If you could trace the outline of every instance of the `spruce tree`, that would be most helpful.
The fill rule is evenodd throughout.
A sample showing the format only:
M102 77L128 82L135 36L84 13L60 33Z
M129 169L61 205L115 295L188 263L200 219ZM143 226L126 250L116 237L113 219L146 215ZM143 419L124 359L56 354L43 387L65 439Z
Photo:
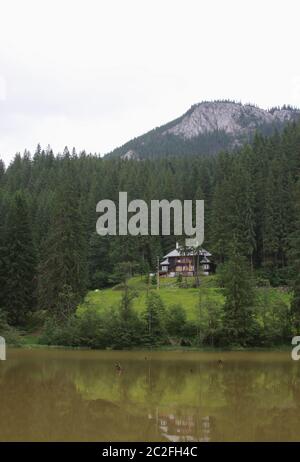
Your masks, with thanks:
M224 344L241 345L245 346L253 343L255 336L255 323L253 315L255 300L255 295L247 263L245 258L239 254L234 249L230 258L220 271L220 279L224 288L225 303L224 308L223 331L222 339Z
M80 214L78 192L74 184L75 178L71 176L72 170L71 161L66 153L66 168L63 172L63 181L57 193L56 198L52 222L47 236L42 246L41 262L39 266L39 307L47 310L59 318L68 317L71 313L75 311L77 305L85 294L87 285L87 246L82 218Z
M5 165L3 161L2 160L1 158L0 161L0 184L2 179L3 179L5 172Z
M293 296L291 304L291 308L292 322L294 330L294 333L299 335L300 329L300 179L299 179L296 186L295 195L295 209L297 217L294 230L291 234L289 238L290 249L289 256L290 260L290 264L292 271L292 282Z
M5 245L4 224L4 214L2 208L0 208L0 220L1 218L0 225L0 311L4 306L6 297L5 296L6 291L7 271L6 272L7 266L7 250Z
M166 317L165 308L163 302L160 297L156 292L151 291L148 296L146 302L146 309L144 313L144 317L146 324L146 338L150 344L155 344L163 341L166 333L165 329L165 325Z
M5 239L6 259L5 257L6 274L5 287L4 291L5 295L5 300L1 302L7 313L9 323L13 325L24 325L28 314L35 308L36 300L36 255L33 242L28 209L27 202L23 193L17 191L14 195L11 201L7 221Z

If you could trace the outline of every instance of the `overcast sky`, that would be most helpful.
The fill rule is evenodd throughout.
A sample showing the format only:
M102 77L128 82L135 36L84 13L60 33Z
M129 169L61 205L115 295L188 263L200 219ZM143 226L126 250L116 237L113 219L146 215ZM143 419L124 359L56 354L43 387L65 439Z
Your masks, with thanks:
M299 24L300 0L150 0L70 0L0 0L0 156L8 163L15 153L26 148L33 152L38 142L45 148L49 143L55 152L63 150L64 146L103 154L131 139L182 114L193 104L201 101L226 98L255 103L264 108L276 105L290 104L300 107L300 63L299 54L300 32Z

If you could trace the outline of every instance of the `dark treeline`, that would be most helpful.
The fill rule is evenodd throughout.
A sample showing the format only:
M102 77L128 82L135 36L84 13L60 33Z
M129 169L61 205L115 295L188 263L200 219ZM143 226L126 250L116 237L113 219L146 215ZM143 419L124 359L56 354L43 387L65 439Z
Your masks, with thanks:
M78 154L65 148L63 154L55 156L50 148L43 151L39 145L34 154L16 155L14 161L6 168L0 162L0 212L1 216L0 239L0 306L10 324L20 326L25 325L27 316L36 309L45 311L61 318L71 315L88 289L100 288L120 282L119 264L130 262L132 272L144 274L155 268L157 256L162 256L174 246L176 237L168 237L100 237L95 233L97 201L106 198L118 202L118 191L128 191L128 200L141 198L148 202L152 199L205 199L205 247L212 253L216 265L225 262L233 251L244 257L258 276L274 285L292 284L295 290L294 309L299 306L299 248L300 236L299 215L300 125L294 124L269 138L256 136L252 145L247 145L234 154L222 153L216 156L186 156L138 161L125 161L118 159L105 159L82 152Z

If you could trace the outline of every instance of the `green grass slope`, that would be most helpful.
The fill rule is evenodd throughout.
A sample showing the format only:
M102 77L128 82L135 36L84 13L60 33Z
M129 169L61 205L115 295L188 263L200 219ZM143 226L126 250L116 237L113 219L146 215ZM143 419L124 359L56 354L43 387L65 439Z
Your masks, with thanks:
M162 278L160 282L159 294L167 307L176 304L181 304L186 311L187 319L196 321L198 314L197 304L198 306L199 297L208 298L222 304L225 302L222 289L218 287L215 276L207 276L202 278L200 289L192 288L178 288L175 278ZM118 306L122 295L122 291L120 287L116 287L100 290L90 291L87 295L83 303L78 309L78 314L90 307L92 307L99 312L108 308ZM139 277L133 277L128 281L128 285L137 292L137 296L134 300L133 305L137 312L141 312L145 308L145 304L148 290L157 290L155 286L148 287L144 279ZM289 294L277 288L262 288L258 290L258 294L262 296L266 293L268 298L270 299L289 303ZM191 287L193 281L192 278L188 278L188 283Z

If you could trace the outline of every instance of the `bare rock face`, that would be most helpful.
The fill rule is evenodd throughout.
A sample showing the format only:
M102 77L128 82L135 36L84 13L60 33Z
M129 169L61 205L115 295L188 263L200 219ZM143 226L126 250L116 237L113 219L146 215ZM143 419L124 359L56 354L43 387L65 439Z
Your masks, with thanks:
M264 125L275 125L278 123L285 123L293 120L295 116L295 112L300 112L287 109L276 109L269 111L250 105L244 105L231 102L205 102L192 107L190 111L174 126L163 132L163 134L172 134L186 139L190 139L198 136L204 134L217 131L222 131L230 135L243 135L255 130Z
M199 155L204 154L213 155L223 150L230 152L240 147L245 143L251 142L256 132L268 137L276 130L281 131L287 123L300 120L300 110L288 106L266 110L250 104L243 104L225 100L221 101L202 102L193 106L184 114L178 118L130 141L107 155L111 157L118 157L125 160L141 160L152 157L161 157L173 155Z
M138 155L134 150L130 149L131 150L128 150L125 154L121 155L121 159L124 160L139 160L139 156Z

